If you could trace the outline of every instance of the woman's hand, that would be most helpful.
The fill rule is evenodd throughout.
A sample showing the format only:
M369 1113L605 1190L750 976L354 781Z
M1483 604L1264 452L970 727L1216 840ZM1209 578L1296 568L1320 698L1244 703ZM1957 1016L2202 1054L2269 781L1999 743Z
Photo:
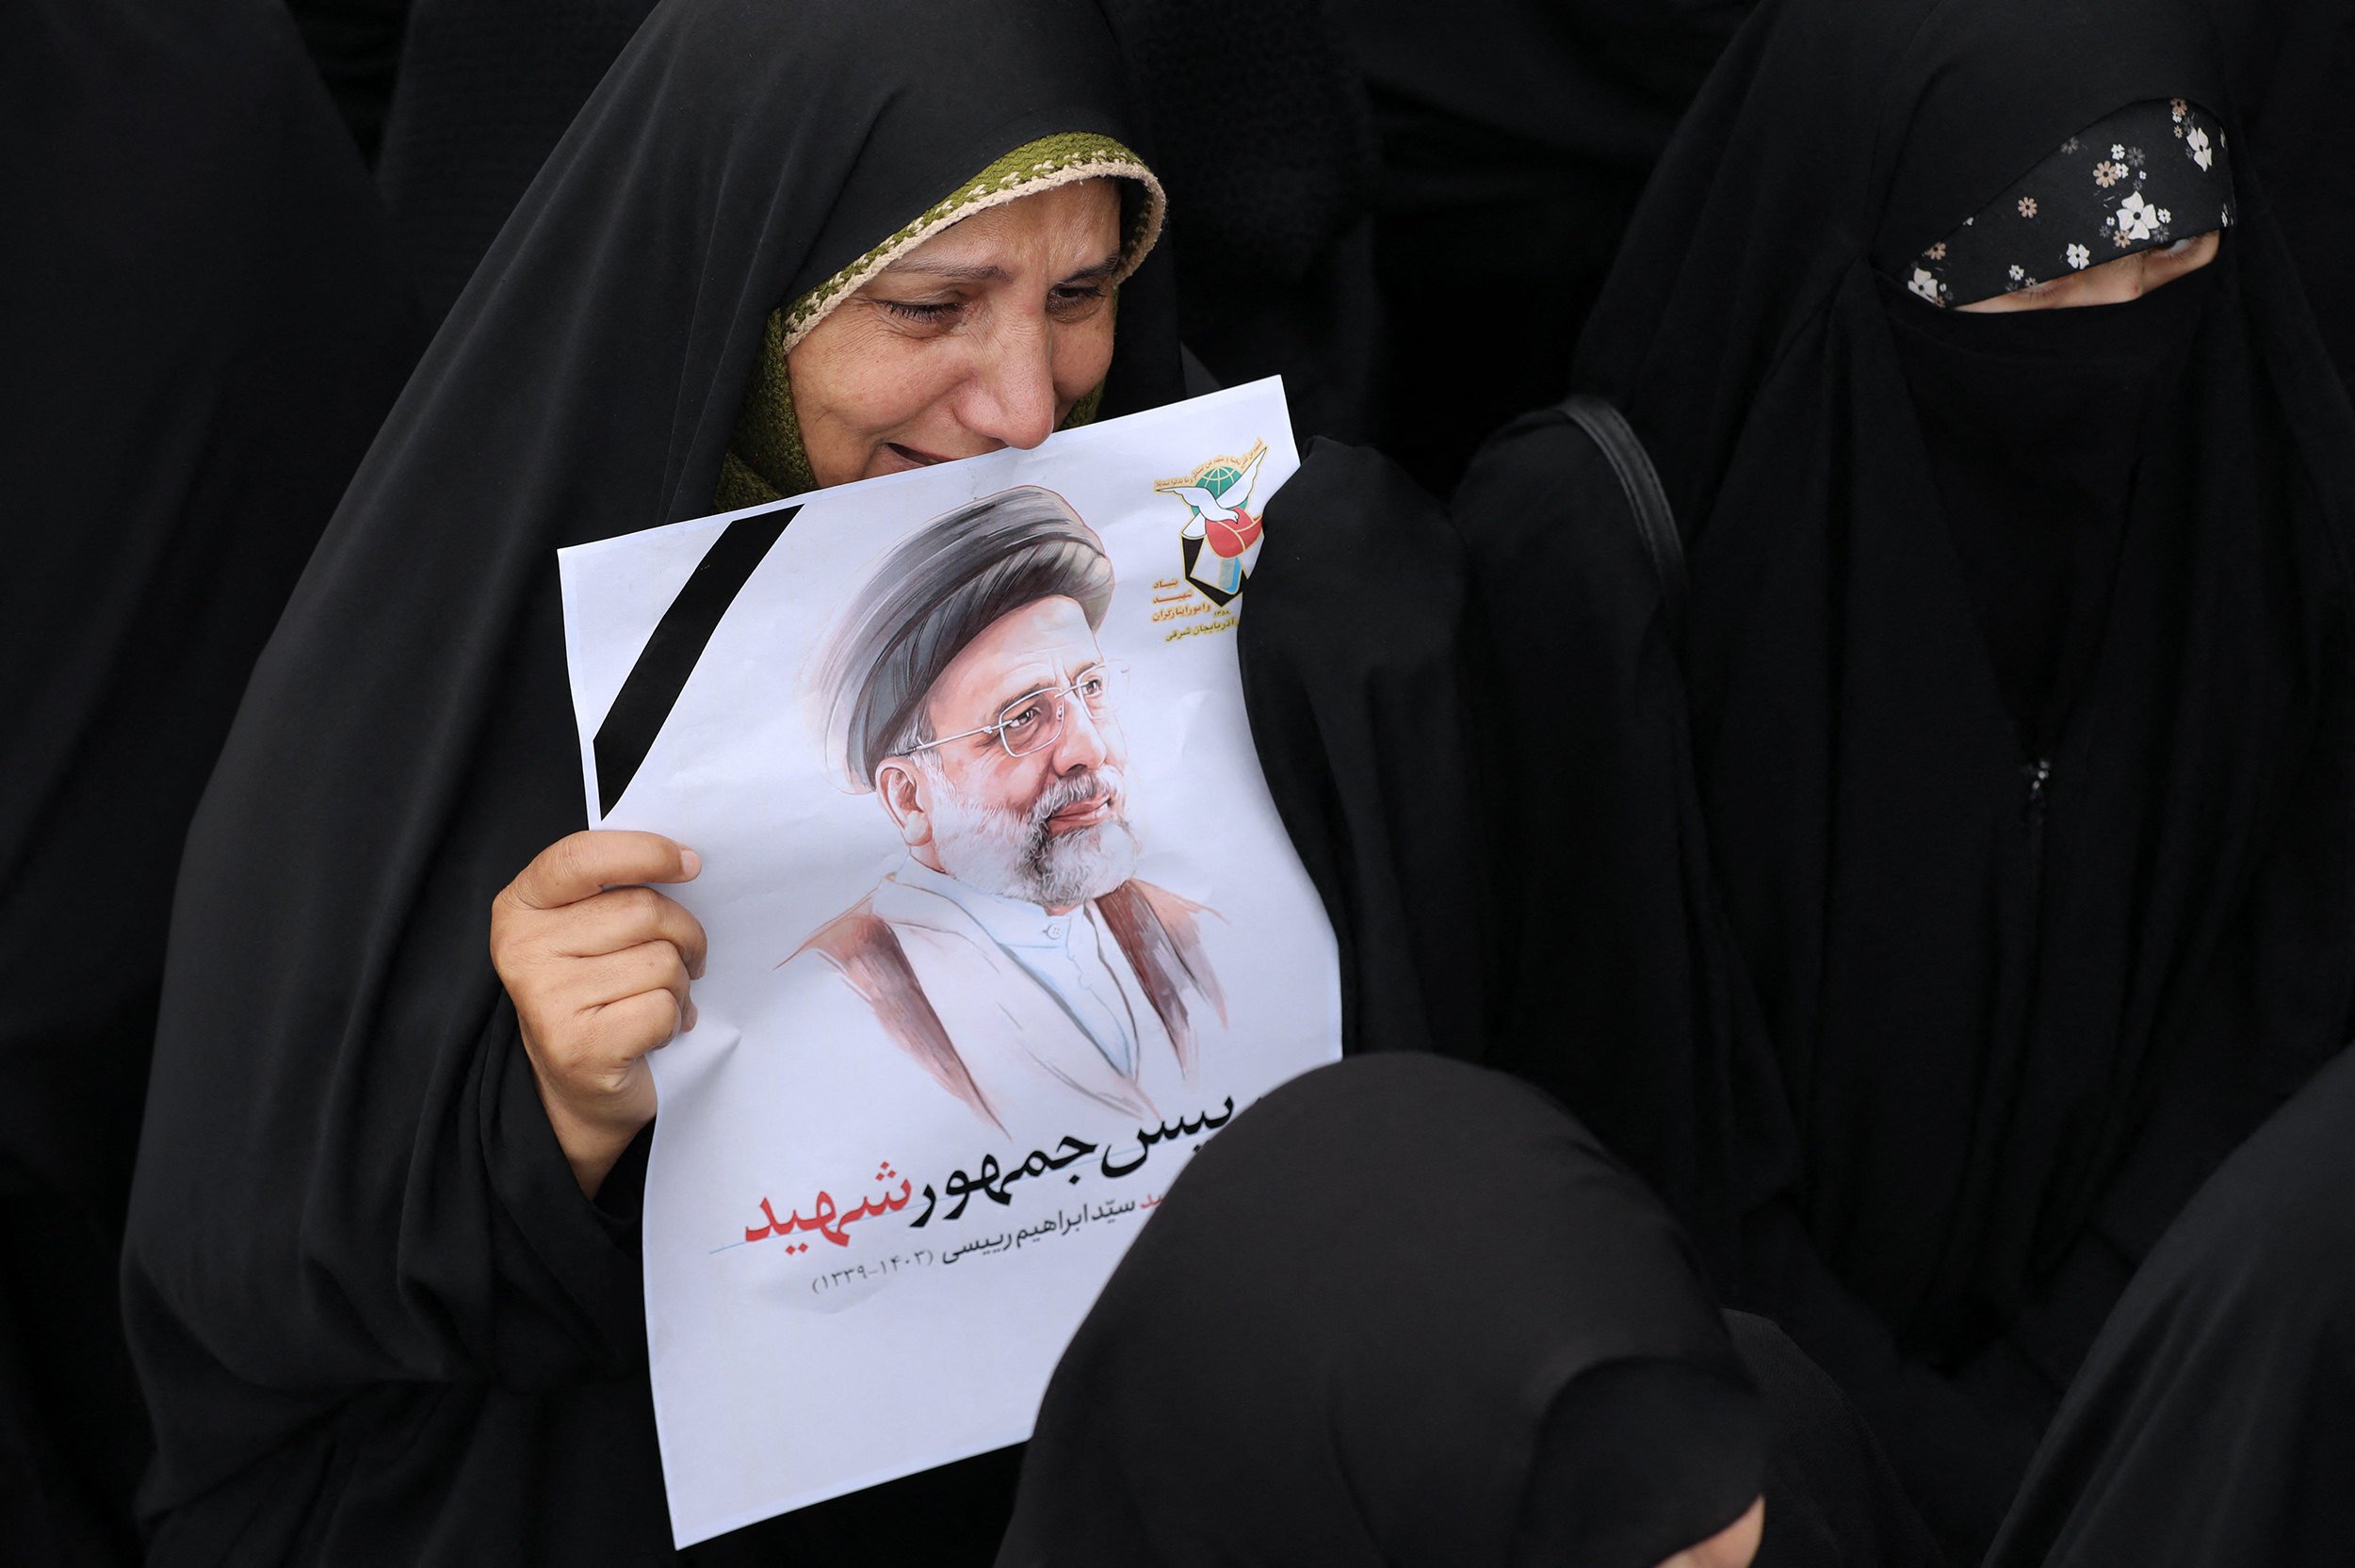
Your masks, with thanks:
M686 909L645 884L690 881L701 870L696 852L655 833L588 830L569 835L542 851L493 901L490 955L514 1008L545 1110L582 1190L593 1198L622 1152L656 1113L656 1094L644 1056L695 1025L689 983L705 970L705 930Z

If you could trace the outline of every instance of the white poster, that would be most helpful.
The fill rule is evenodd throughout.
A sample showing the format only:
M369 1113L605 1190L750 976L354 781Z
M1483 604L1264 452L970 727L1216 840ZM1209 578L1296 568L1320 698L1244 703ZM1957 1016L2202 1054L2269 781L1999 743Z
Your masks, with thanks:
M1054 1363L1106 1277L1195 1147L1269 1089L1340 1054L1335 941L1257 768L1239 684L1236 640L1266 500L1299 466L1279 382L1270 380L1054 436L1035 451L1004 451L560 552L568 656L593 824L667 833L702 854L701 878L669 891L703 920L710 944L696 1027L653 1056L660 1104L643 1210L644 1275L654 1391L674 1534L682 1546L785 1511L1024 1439Z

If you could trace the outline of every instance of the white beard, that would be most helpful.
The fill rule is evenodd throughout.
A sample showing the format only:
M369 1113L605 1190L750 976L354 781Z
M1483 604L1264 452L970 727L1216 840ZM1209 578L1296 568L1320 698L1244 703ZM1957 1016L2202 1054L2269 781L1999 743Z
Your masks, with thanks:
M936 770L933 771L934 800L931 810L934 850L946 874L987 893L1052 909L1073 907L1093 900L1128 881L1134 872L1140 846L1123 816L1060 834L1046 826L1054 812L1121 787L1119 769L1108 766L1056 781L1025 811L970 804Z

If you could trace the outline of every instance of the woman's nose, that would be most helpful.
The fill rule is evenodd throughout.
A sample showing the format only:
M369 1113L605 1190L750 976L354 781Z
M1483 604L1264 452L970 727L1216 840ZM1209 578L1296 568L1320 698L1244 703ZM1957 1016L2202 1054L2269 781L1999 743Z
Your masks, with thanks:
M983 350L983 358L959 410L963 422L974 432L1007 446L1026 449L1039 445L1055 428L1057 396L1052 373L1052 333L1042 322L1006 326Z

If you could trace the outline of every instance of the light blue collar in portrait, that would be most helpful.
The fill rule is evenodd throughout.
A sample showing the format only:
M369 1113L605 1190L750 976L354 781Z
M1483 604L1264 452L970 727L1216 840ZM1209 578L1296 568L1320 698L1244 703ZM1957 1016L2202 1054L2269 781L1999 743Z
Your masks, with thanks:
M1133 1079L1136 1070L1134 1011L1091 904L1056 914L1036 904L988 893L910 859L891 875L892 881L951 900L1053 997L1116 1071Z

